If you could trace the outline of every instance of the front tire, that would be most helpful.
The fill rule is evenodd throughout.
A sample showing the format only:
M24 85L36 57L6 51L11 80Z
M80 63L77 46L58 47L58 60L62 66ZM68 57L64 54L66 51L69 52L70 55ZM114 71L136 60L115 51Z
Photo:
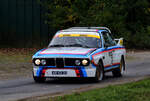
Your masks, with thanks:
M46 80L46 78L42 77L35 77L33 76L34 81L37 83L44 83Z
M102 63L100 62L98 67L96 68L96 72L94 80L96 82L102 81L104 77L104 72Z
M120 67L112 71L113 76L116 77L122 77L125 71L125 62L123 58L123 56L120 62Z

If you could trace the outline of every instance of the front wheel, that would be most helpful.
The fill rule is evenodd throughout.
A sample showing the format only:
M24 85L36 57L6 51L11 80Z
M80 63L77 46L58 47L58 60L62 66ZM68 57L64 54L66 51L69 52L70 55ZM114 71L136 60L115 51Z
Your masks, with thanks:
M44 83L46 80L46 78L42 77L35 77L33 76L34 81L37 83Z
M113 76L115 77L119 77L123 76L123 75L125 71L125 62L123 58L122 58L120 62L120 67L112 71Z
M104 76L103 66L102 63L99 63L99 65L96 69L96 73L95 76L94 81L98 82L102 80L103 80Z

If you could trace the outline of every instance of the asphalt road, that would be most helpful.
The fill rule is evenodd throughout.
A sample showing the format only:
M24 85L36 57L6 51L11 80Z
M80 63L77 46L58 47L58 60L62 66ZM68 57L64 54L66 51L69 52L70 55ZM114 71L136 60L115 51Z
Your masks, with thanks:
M127 69L126 73L123 77L119 78L116 78L112 77L111 73L106 74L106 79L101 82L97 83L93 83L88 81L78 80L49 80L45 83L41 84L35 84L32 78L19 78L11 80L0 81L0 101L11 101L19 99L21 99L33 96L38 96L47 94L51 95L52 94L59 94L65 92L73 91L82 89L86 89L94 87L102 87L113 84L117 84L123 82L128 82L136 80L145 76L149 76L150 74L150 57L145 57L147 58L140 59L136 59L136 61L131 61L127 62Z

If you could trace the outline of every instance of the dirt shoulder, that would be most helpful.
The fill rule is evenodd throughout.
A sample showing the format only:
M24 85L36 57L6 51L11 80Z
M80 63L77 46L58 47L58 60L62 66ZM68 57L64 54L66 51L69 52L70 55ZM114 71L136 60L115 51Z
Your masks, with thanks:
M143 61L144 61L148 59L150 59L150 51L128 51L126 56L126 60L127 62L140 61L138 60Z
M24 76L24 77L29 76L31 76L32 72L31 74L32 68L32 64L31 62L32 56L38 49L27 48L26 50L25 48L19 49L12 48L8 48L6 49L0 49L0 79L3 80L11 79Z

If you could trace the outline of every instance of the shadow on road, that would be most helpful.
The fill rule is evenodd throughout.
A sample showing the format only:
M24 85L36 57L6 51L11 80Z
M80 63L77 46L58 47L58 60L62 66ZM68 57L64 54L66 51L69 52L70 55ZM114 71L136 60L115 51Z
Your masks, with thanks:
M43 84L93 84L105 82L113 80L112 81L115 79L119 79L122 77L117 77L119 78L114 77L111 75L106 75L104 79L105 80L103 80L99 82L96 82L92 79L94 78L47 78L46 82Z

